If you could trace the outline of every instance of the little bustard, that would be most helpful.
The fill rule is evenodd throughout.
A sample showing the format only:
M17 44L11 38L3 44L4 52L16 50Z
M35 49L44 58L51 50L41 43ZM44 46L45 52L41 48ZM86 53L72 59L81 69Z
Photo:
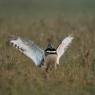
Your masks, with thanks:
M59 61L61 57L64 53L72 41L74 37L73 38L70 34L70 36L66 37L61 43L58 47L57 49L53 48L50 42L45 50L44 50L38 47L33 41L24 39L20 37L11 36L9 39L10 44L11 44L18 49L18 50L31 59L32 59L32 60L36 66L43 67L45 67L46 71L50 66L49 64L53 64L53 67L54 65L56 69L56 65L59 64Z

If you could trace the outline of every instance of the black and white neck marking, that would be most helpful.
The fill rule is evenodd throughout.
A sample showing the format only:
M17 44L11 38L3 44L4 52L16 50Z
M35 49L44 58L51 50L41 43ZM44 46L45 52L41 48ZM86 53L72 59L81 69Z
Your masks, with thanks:
M47 48L45 51L45 53L50 54L57 54L56 49L52 48L54 49Z
M55 48L54 49L50 43L49 42L48 46L45 51L46 54L57 54L57 52Z

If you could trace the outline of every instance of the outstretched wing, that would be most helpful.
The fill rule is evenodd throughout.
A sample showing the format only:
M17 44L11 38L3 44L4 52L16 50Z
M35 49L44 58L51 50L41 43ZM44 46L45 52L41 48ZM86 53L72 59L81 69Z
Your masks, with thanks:
M26 40L19 37L15 38L17 37L13 37L10 39L10 43L14 46L20 51L28 57L33 60L33 61L36 65L40 65L41 64L44 57L44 50L40 49L36 44L33 44L35 43L29 40Z
M61 43L57 49L58 58L58 62L60 58L64 53L70 44L72 42L73 38L72 36L69 36L65 38ZM59 65L59 62L58 63Z

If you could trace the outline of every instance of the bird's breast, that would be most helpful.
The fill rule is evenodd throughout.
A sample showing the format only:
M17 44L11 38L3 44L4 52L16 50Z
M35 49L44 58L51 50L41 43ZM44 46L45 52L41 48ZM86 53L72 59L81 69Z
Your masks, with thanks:
M45 57L45 63L48 64L53 64L54 62L54 65L57 61L57 54L50 54L46 56Z

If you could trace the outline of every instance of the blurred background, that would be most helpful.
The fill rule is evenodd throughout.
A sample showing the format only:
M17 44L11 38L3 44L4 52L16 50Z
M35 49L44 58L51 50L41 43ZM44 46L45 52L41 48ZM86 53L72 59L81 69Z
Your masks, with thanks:
M93 0L0 0L0 95L95 95L95 41L95 1ZM53 45L57 48L60 42L60 40L62 40L67 36L71 34L73 34L74 38L73 42L66 52L64 56L61 58L60 62L60 66L55 70L51 71L46 74L39 68L34 65L33 61L29 59L17 50L8 44L8 38L10 35L14 35L29 39L33 41L42 48L45 49L47 45L48 41L47 41L49 38L52 39Z
M73 15L81 13L84 14L95 14L95 1L93 0L47 0L49 1L45 0L0 0L0 16L16 16L20 15L23 16L21 15L30 16L28 15L35 16L49 16L54 15L52 16L59 15L64 15L62 14L66 15L68 14L69 15Z

